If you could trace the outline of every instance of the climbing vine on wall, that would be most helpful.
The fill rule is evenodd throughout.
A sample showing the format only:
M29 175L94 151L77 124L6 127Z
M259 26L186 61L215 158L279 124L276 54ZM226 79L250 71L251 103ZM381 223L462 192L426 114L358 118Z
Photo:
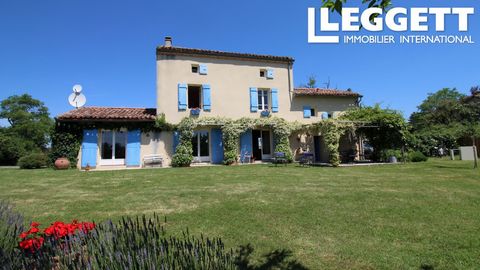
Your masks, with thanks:
M289 138L290 134L302 125L297 122L290 123L283 119L275 117L261 118L241 118L236 120L220 117L208 117L195 119L187 117L183 119L177 127L180 137L180 141L172 161L172 166L187 166L188 160L194 160L189 151L188 154L185 148L189 145L191 149L191 138L183 134L193 134L193 130L199 126L216 126L221 128L223 136L224 158L224 164L229 165L238 162L238 144L241 134L249 130L261 127L267 127L272 129L275 148L274 152L284 152L289 162L293 161L293 156L290 149ZM183 139L190 139L188 142Z
M335 120L329 119L314 123L306 128L314 132L319 133L323 136L326 146L329 152L329 161L332 166L337 167L340 165L340 160L339 145L340 139L342 135L349 131L352 132L354 131L354 127L353 123L341 122Z

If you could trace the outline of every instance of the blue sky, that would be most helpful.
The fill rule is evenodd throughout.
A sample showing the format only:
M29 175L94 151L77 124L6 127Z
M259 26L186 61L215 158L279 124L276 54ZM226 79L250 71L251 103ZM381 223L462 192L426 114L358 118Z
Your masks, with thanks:
M82 84L90 106L155 107L155 47L163 43L164 35L171 35L176 46L291 56L295 58L294 73L295 85L304 83L310 74L315 74L321 87L330 77L331 87L342 89L350 88L364 95L364 104L380 103L384 106L400 110L408 117L428 94L444 87L456 87L465 94L471 86L480 84L480 4L478 0L452 1L421 1L421 6L466 6L475 7L477 13L470 20L469 33L477 43L473 45L327 45L307 43L307 7L320 7L322 1L280 1L276 0L212 1L101 1L79 0L67 1L53 0L43 1L5 0L0 2L0 100L15 94L28 93L45 102L53 116L71 109L67 99L73 85L78 83ZM394 1L396 6L410 6L414 1ZM358 5L360 1L351 0L349 5ZM456 21L449 20L447 27Z

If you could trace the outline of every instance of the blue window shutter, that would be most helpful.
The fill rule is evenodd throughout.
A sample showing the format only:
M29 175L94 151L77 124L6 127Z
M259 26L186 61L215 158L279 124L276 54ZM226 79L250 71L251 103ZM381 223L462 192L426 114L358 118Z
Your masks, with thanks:
M203 98L203 110L208 111L212 110L211 109L211 89L210 85L206 84L205 83L202 87L203 93L202 92Z
M244 160L245 156L250 155L251 157L253 148L252 145L252 132L251 130L247 130L247 131L241 134L240 139L240 147L241 161Z
M212 163L215 164L222 164L224 159L223 141L222 138L222 130L217 128L211 130L211 134L212 154Z
M273 79L274 77L274 70L272 69L267 69L267 79Z
M304 118L310 118L311 116L311 107L309 106L304 106L303 109Z
M328 113L327 112L323 112L322 115L322 119L328 119Z
M274 88L271 90L272 96L272 112L277 112L279 111L278 98L278 89Z
M179 133L178 131L174 131L173 134L173 153L177 152L176 151L176 149L179 143L180 138L179 137Z
M92 167L96 167L97 158L98 142L98 131L95 129L91 130L84 130L83 133L83 138L82 145L81 149L82 153L81 167L84 168L88 166Z
M126 165L129 166L140 166L141 154L141 131L139 130L129 130L128 133L127 137L126 158Z
M199 74L202 75L207 75L208 73L208 69L206 64L200 64L199 67Z
M250 90L250 108L251 112L257 112L258 110L258 95L257 88L253 87L251 87Z
M187 85L185 84L178 84L178 110L186 110L187 108Z

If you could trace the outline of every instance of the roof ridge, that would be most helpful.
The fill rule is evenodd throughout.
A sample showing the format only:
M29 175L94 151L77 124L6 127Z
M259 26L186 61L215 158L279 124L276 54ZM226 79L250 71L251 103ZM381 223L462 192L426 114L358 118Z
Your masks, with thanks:
M168 53L166 52L175 53L184 53L186 54L191 53L200 55L204 54L205 55L215 55L227 57L233 57L253 59L268 60L273 61L294 62L294 58L289 56L280 56L264 54L249 53L239 52L232 52L217 50L205 49L191 48L175 46L157 46L157 54L163 52Z

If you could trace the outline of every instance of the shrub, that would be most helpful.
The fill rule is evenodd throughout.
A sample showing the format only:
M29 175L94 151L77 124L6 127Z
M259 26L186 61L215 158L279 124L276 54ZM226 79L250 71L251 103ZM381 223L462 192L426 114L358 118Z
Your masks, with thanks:
M175 167L189 167L193 159L192 152L192 148L191 144L185 143L183 144L179 144L176 149L174 156L172 158L172 166Z
M388 162L390 161L390 157L394 157L399 161L400 161L404 158L403 157L401 150L393 149L387 149L381 151L381 160L384 162Z
M53 165L56 159L64 157L68 159L70 162L71 167L75 167L77 163L77 157L80 146L81 136L73 132L66 130L57 129L51 134L52 142L52 146L51 151L49 155L50 163Z
M22 215L15 212L12 206L4 201L0 201L0 266L13 265L18 264L19 258L11 254L15 254L15 251L18 244L17 237L24 229L23 225L24 219Z
M409 154L409 158L411 162L424 162L428 160L428 156L427 158L423 153L419 151L414 151L416 152L412 152Z
M18 167L19 165L21 169L36 169L44 167L47 165L47 158L45 154L41 153L32 153L27 155L20 158L18 162Z
M0 165L13 165L17 164L19 158L26 153L24 144L21 139L11 135L0 132Z

